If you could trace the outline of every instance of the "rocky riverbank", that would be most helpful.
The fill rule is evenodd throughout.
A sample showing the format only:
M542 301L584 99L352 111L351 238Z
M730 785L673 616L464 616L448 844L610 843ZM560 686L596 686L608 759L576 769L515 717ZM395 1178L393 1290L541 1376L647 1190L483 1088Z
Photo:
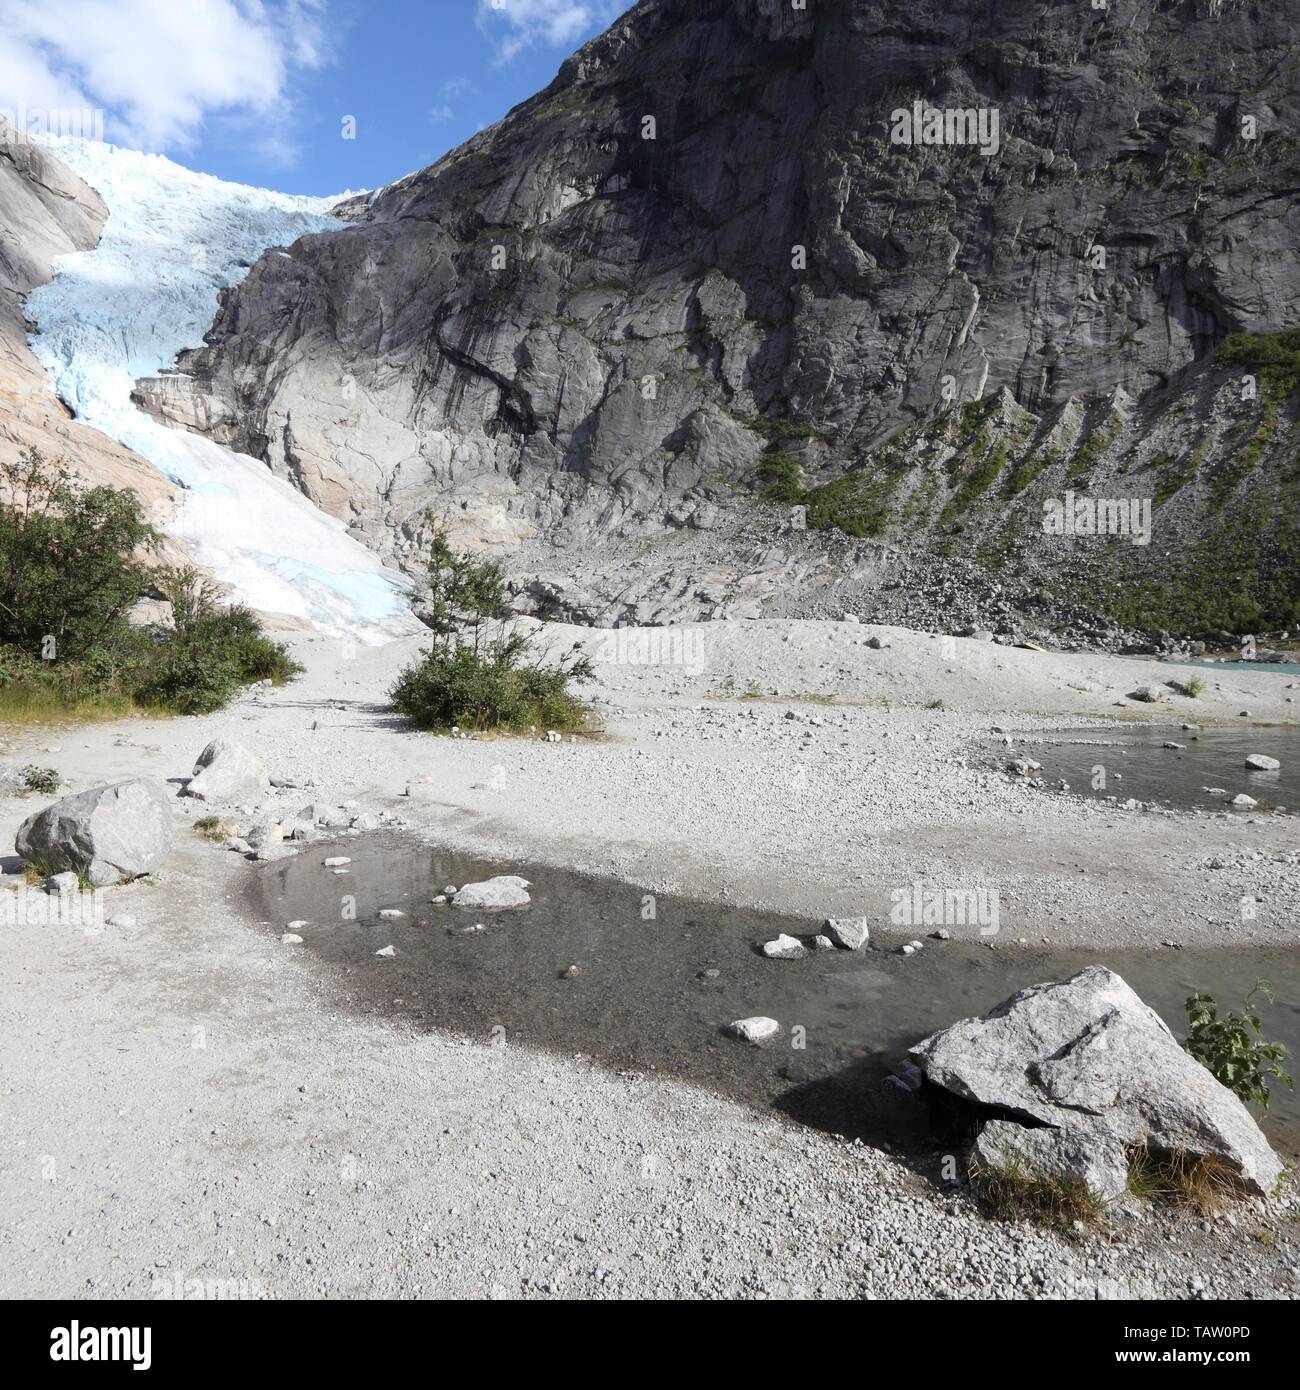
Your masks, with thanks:
M337 1011L309 961L257 926L246 907L249 874L270 873L188 829L210 809L196 798L175 800L177 846L155 882L107 890L126 924L94 934L6 928L1 1049L6 1078L4 1284L9 1294L142 1294L176 1273L244 1281L264 1296L434 1294L986 1297L1294 1296L1300 1289L1292 1203L1253 1199L1212 1220L1147 1211L1077 1240L987 1221L963 1190L941 1188L885 1152L800 1129L691 1087ZM888 940L887 892L913 882L999 892L999 952L1024 941L1102 945L1295 945L1300 883L1292 820L1272 814L1165 815L1051 794L1003 770L1021 732L1108 719L1275 723L1296 717L1286 677L1234 670L1215 674L1200 698L1126 699L1153 675L1150 662L1023 650L854 623L739 622L676 630L546 631L545 640L592 642L603 737L577 742L435 738L406 732L386 711L382 695L418 641L367 651L304 636L293 643L307 674L286 688L254 690L217 716L9 734L4 762L54 767L72 791L141 776L180 788L205 746L221 737L254 749L274 784L249 801L243 820L281 824L310 804L356 803L349 814L483 854L570 865L709 900L823 917L871 914ZM5 838L50 798L6 796L0 807Z

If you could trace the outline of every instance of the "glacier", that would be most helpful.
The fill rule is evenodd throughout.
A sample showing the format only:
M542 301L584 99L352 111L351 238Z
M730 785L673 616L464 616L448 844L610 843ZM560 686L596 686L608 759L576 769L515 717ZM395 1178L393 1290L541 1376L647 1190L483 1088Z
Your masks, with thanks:
M51 137L45 143L103 199L109 213L97 248L58 258L54 281L33 291L26 310L35 330L28 338L56 393L82 421L142 455L183 491L176 514L150 518L158 528L173 536L239 600L264 613L306 621L328 635L372 645L423 630L408 608L406 583L329 516L259 461L197 435L161 425L130 401L134 381L172 367L179 351L200 345L217 312L219 291L237 284L262 253L306 234L344 227L327 213L341 199L296 196L230 183L183 167L164 157L72 137Z

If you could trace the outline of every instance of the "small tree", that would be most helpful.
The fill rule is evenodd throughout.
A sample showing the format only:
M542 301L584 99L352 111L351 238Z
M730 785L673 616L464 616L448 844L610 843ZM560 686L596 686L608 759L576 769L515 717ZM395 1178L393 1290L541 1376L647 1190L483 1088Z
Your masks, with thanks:
M1283 1043L1263 1043L1258 1037L1263 1025L1252 1003L1258 994L1272 1004L1273 996L1268 981L1259 979L1248 995L1240 1016L1229 1011L1220 1018L1215 1000L1208 993L1198 992L1186 1000L1185 1007L1191 1031L1183 1047L1244 1102L1258 1102L1265 1110L1271 1101L1267 1077L1274 1077L1289 1088L1293 1086L1293 1080L1280 1066L1290 1053Z
M532 644L527 635L507 630L501 620L505 604L505 582L498 563L454 552L444 531L436 530L432 538L427 561L429 591L425 619L435 635L432 647L422 658L404 671L389 693L395 708L420 728L462 727L519 729L534 726L560 730L585 728L590 713L568 689L570 683L593 679L594 668L577 643L553 665L544 665L540 652L527 661Z
M428 598L425 620L436 635L443 650L455 645L462 629L469 626L473 634L474 651L479 651L484 624L502 613L505 602L505 583L499 564L454 552L445 532L440 529L434 532L426 562L428 578ZM433 523L433 512L426 512L426 518Z
M141 514L139 499L131 492L102 486L84 489L65 465L50 465L37 448L29 447L15 460L0 462L0 641L38 655L46 638L53 637L60 655L85 656L123 626L127 611L143 589L145 571L132 559L135 548L156 536Z

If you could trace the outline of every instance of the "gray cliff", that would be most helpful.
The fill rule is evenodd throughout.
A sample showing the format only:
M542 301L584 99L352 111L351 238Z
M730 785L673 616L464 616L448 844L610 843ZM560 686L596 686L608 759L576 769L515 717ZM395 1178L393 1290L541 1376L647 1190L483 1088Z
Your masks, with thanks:
M225 300L205 346L138 391L156 415L263 458L374 547L409 560L435 514L463 543L499 552L516 581L518 607L605 622L842 608L942 625L954 612L1020 629L1036 593L1052 588L1063 605L1045 623L1090 639L1115 626L1205 628L1300 621L1296 407L1300 342L1274 336L1300 327L1299 0L1263 7L1225 0L1088 4L814 0L800 13L783 0L645 0L566 63L550 87L438 163L339 210L351 225L266 256ZM1043 537L1043 500L1065 492L1153 499L1151 545ZM998 147L891 143L895 110L996 111Z

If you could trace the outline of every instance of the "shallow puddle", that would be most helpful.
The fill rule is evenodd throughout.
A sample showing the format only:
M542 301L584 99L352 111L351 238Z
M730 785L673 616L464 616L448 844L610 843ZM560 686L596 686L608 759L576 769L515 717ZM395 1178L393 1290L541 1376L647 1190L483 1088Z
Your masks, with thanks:
M302 947L322 958L347 1006L481 1038L587 1057L600 1065L683 1078L829 1131L906 1144L916 1121L882 1081L910 1044L959 1018L983 1013L1021 986L1061 977L1098 960L1116 970L1182 1035L1185 997L1201 988L1235 1009L1259 975L1272 980L1278 1003L1265 1009L1266 1036L1300 1049L1300 953L1281 951L1090 952L989 946L976 940L932 942L912 958L876 950L815 952L798 961L766 960L756 948L782 930L804 937L817 930L815 923L640 893L635 887L544 867L483 861L393 839L367 837L330 848L318 846L263 871L259 910L277 936L289 920L304 920ZM435 905L428 900L444 888L511 871L531 880L531 907L494 912ZM1293 1093L1280 1091L1265 1129L1288 1155L1300 1155L1300 1107ZM784 1031L774 1043L756 1049L723 1033L728 1022L757 1014L778 1019ZM336 874L321 863L331 853L350 856L347 874ZM380 919L383 909L403 911L401 918Z
M1242 792L1258 801L1260 811L1284 806L1291 814L1300 814L1300 728L1182 730L1176 725L1063 732L1057 740L1014 747L1043 766L1038 778L1047 786L1064 778L1072 793L1103 799L1154 801L1177 809L1226 810L1230 799ZM1276 759L1281 765L1278 771L1258 772L1245 768L1245 757L1255 752ZM1181 744L1179 748L1164 748L1166 742Z

